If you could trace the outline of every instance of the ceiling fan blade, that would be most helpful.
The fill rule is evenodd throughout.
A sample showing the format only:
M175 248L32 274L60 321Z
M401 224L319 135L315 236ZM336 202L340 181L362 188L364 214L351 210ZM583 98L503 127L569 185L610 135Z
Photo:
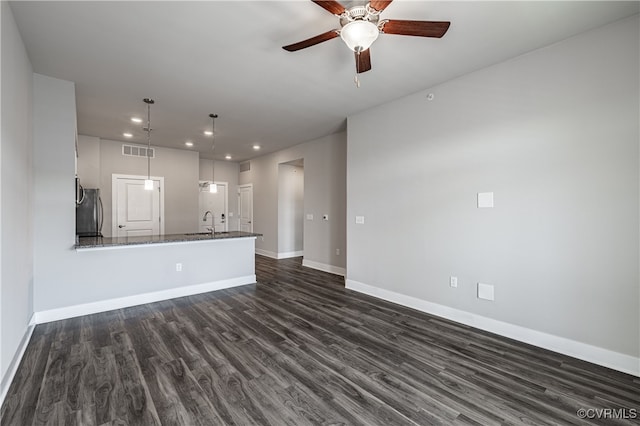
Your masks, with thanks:
M339 36L338 30L331 30L324 33L308 39L287 46L283 46L283 50L284 49L291 52L303 49L309 47L313 46L322 42L330 40Z
M342 14L345 10L345 7L341 5L341 4L334 0L325 1L321 1L311 0L315 3L326 10L333 14L338 16Z
M371 70L370 48L359 53L355 52L356 68L357 73L362 73Z
M388 7L392 0L371 0L370 3L370 7L375 10L379 12L383 11L386 7Z
M392 34L414 36L428 37L441 38L447 31L451 23L447 21L423 21L401 20L385 20L380 24L381 32L385 34Z

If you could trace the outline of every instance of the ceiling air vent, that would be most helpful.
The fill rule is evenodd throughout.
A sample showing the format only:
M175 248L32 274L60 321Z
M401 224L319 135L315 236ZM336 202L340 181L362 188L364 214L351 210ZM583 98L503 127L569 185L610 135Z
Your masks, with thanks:
M148 156L155 159L155 149L151 148L147 149L147 147L133 145L129 145L123 144L122 147L122 155L127 156L143 157L145 158Z
M239 168L240 168L240 172L245 172L250 171L251 167L250 166L250 161L245 161L247 162L240 163Z

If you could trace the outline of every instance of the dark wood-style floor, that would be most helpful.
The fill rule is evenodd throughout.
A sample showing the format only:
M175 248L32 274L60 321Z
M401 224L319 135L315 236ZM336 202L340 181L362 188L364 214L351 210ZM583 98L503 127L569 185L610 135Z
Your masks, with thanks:
M579 419L578 410L613 409L611 417L631 416L640 409L640 379L345 290L342 278L302 267L300 258L277 261L256 256L258 284L77 318L37 326L1 410L1 425L53 424L58 425L218 425L318 425L537 424L640 424L640 419Z

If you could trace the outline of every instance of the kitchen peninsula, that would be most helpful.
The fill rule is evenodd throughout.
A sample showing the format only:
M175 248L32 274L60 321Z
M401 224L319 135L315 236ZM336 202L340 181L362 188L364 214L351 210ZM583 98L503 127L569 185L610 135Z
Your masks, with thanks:
M119 237L82 237L77 240L75 248L78 251L123 248L132 246L166 244L179 244L197 242L206 242L244 238L249 238L253 240L262 234L237 231L229 231L231 232L201 233L171 234L167 235L151 236Z
M42 310L35 313L35 322L39 323L112 310L255 283L255 239L262 234L233 231L210 234L174 234L151 237L97 238L81 238L66 250L61 251L57 259L47 259L59 276L64 276L64 280L55 282L74 290L64 295L65 305ZM51 294L52 303L58 298L53 287Z

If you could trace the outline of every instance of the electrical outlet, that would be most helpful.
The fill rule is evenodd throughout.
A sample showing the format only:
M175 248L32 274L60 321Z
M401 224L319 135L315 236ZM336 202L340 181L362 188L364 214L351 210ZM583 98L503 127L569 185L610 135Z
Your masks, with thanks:
M450 287L458 288L458 281L457 277L451 276L450 279Z
M340 254L340 250L338 247L336 250L336 256L339 256Z
M365 222L365 217L363 216L355 216L355 223L358 224L364 224Z
M176 263L175 267L177 272L181 272L182 270L182 263Z

